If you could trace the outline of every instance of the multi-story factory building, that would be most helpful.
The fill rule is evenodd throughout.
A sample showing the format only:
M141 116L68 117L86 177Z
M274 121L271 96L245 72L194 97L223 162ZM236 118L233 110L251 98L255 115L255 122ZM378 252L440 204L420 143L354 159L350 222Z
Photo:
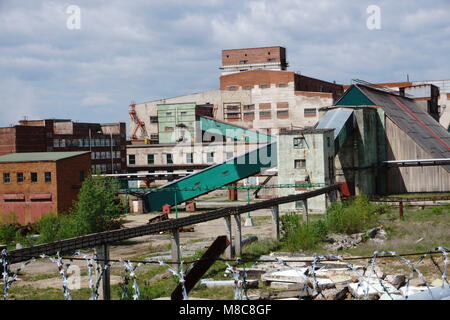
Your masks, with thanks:
M182 120L183 115L177 111L165 110L172 107L184 108L185 118L197 114L200 106L209 106L211 112L209 116L216 120L254 130L264 134L273 135L289 130L313 127L319 120L318 110L323 107L331 106L343 93L343 86L337 84L308 77L287 70L286 49L280 46L270 47L226 50L222 50L222 63L219 89L170 98L130 105L129 109L130 117L130 133L131 143L128 152L135 159L144 159L144 163L135 163L141 170L147 158L146 152L154 152L144 146L149 144L160 145L168 143L167 136L180 138L177 132L186 131L184 127L172 128L161 124L167 122L167 118L177 114L178 118ZM199 134L194 130L197 139L192 139L191 143L202 143L218 142L206 137L198 140ZM210 164L207 157L196 157L202 160L201 164ZM170 143L178 143L171 138ZM222 160L222 156L216 158ZM158 165L165 163L154 163Z
M54 152L77 151L87 151L91 152L91 168L93 172L104 173L121 173L126 172L126 123L120 123L105 124L95 123L81 123L68 120L47 119L45 120L25 120L19 121L19 125L4 128L0 128L0 155L12 153L33 152Z

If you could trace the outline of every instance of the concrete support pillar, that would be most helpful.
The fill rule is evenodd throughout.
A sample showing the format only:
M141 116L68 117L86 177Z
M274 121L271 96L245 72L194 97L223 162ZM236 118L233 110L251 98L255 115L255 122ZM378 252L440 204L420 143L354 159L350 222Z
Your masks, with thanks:
M303 218L304 222L309 223L309 215L307 199L306 198L303 202L304 208L303 214Z
M272 217L272 235L274 239L278 240L280 239L280 235L279 216L279 207L278 205L271 207Z
M171 247L171 261L176 262L180 263L181 262L181 258L180 241L179 230L178 228L174 228L173 230L172 228ZM178 268L179 264L173 263L172 266L178 270Z
M239 214L235 214L237 215L234 215L234 218L236 226L235 248L235 255L239 257L242 255L242 242L241 223L241 217Z
M225 253L225 257L229 259L231 259L233 256L233 250L232 245L233 247L232 235L231 216L226 216L225 218L224 216L226 227L226 233L230 243L228 247L226 248Z
M109 258L109 244L105 244L100 246L95 247L96 256L103 272L102 280L101 281L98 290L99 297L97 298L100 300L111 300L110 289L110 270L109 266L105 271L105 266L108 262Z

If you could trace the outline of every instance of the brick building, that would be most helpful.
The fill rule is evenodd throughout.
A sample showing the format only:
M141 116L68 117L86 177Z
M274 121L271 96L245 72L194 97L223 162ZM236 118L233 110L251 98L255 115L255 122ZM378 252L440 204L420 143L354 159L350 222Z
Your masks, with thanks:
M3 218L11 212L15 213L20 224L34 223L44 215L52 212L60 214L69 210L77 198L78 193L85 178L89 174L91 167L91 159L90 152L28 152L24 153L16 153L0 156L0 213Z
M305 76L287 70L286 49L282 47L277 46L273 47L222 50L222 72L219 89L170 98L130 105L130 132L136 133L130 140L147 140L154 143L159 142L158 121L158 108L164 104L194 103L198 105L207 104L213 106L213 114L214 118L265 133L274 134L294 128L302 128L313 127L319 120L318 109L324 107L332 105L344 92L342 85Z
M50 152L54 151L58 152L73 151L90 151L92 159L92 170L101 173L122 173L126 172L126 127L125 123L102 124L98 123L81 123L68 120L46 119L48 120L25 120L19 121L19 125L12 127L0 128L0 155L12 153L31 152Z

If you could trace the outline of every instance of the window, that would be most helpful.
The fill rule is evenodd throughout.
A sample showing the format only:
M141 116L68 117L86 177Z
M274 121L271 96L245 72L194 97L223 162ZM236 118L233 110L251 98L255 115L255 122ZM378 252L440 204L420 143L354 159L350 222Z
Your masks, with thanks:
M158 117L156 116L150 116L150 123L158 123Z
M56 148L57 147L59 147L59 139L55 139L53 140L54 144L53 146Z
M289 116L289 111L287 110L278 110L277 113L277 118L288 118Z
M10 173L3 173L3 182L6 183L10 183Z
M306 160L302 159L298 159L294 160L294 168L297 169L305 169L306 167Z
M154 154L148 154L147 157L147 164L154 164Z
M271 111L261 111L259 114L261 119L264 119L271 118Z
M249 85L247 85L243 88L245 88L245 90L250 90L253 88Z
M214 152L208 152L207 155L207 163L211 163L214 162Z
M150 136L150 140L157 141L158 139L158 134L151 134Z
M47 182L51 182L52 181L51 172L45 172L44 175L45 180L43 181Z
M166 112L166 116L171 116L172 114L172 112Z
M304 109L304 116L307 117L315 117L316 115L316 109L314 108L308 108Z
M293 147L296 149L303 149L307 147L306 141L304 137L295 137L297 138L293 138Z
M192 164L193 162L193 153L186 153L186 163Z
M255 109L255 105L253 104L251 105L245 105L243 106L243 110L247 111L248 110L253 110Z
M227 160L233 158L234 154L233 152L226 152L226 158Z
M164 131L169 132L173 132L174 131L174 127L166 127L165 126Z
M242 60L241 59L240 64L247 64L248 62L248 60Z
M172 154L166 154L166 160L167 164L173 164L173 159Z
M17 183L23 183L24 179L23 173L22 172L18 172L16 176L17 176Z
M246 120L250 119L254 119L254 112L245 112L244 115L244 119Z
M38 180L38 176L36 172L31 172L30 177L30 179L32 183L36 183Z
M267 61L270 62L276 62L276 59L274 58L268 58Z
M329 148L331 146L331 142L330 137L327 137L327 147Z
M185 116L189 113L186 111L181 111L181 115L184 116Z
M135 163L135 155L130 154L129 156L128 154L128 164L130 165L134 165Z
M259 105L259 109L271 109L271 103L260 103Z
M284 83L280 83L279 86L281 88L285 88L286 86L286 84Z
M268 86L267 84L262 84L261 87L261 89L265 89L269 87Z
M81 170L80 173L80 180L82 183L85 179L85 174L84 170Z
M230 86L229 89L231 91L236 91L237 89L237 87L235 86Z

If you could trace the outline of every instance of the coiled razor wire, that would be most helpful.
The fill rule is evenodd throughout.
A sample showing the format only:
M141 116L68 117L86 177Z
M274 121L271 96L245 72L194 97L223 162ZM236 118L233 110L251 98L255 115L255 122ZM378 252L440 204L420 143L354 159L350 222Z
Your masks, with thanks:
M139 263L135 266L133 263L128 260L129 261L124 261L123 264L125 267L125 274L124 278L125 278L123 291L122 298L126 298L128 295L127 290L128 280L130 277L133 282L132 287L134 291L133 299L135 300L139 300L140 298L140 293L139 288L137 282L136 272L135 272L137 268L143 264L144 263Z
M21 264L21 268L20 266L13 275L11 278L9 275L9 264L7 258L7 253L6 249L3 249L1 253L1 259L0 259L3 269L2 277L3 277L4 288L3 293L4 291L3 300L7 300L9 295L9 291L10 287L13 282L17 281L17 277L21 270L25 268L30 263L35 261L34 257L30 259L24 263Z
M173 275L179 279L179 282L182 286L182 290L183 300L189 300L185 286L185 272L183 268L184 261L181 262L177 271L162 261L158 261L158 263L162 266L167 268ZM153 262L156 260L148 260L148 262L152 261ZM192 264L191 269L193 266Z
M314 297L320 294L325 298L316 277L316 273L324 268L323 267L316 271L318 263L322 261L338 260L346 265L350 270L355 271L358 276L358 283L356 291L365 284L363 292L365 300L369 299L370 279L375 275L383 290L392 299L389 289L385 287L375 268L377 258L390 255L399 259L411 268L411 272L408 278L404 295L407 300L410 281L416 273L426 286L432 299L434 299L432 292L422 273L417 268L424 260L428 256L442 275L442 288L445 283L449 284L446 274L448 265L448 248L438 247L428 251L420 257L419 261L415 265L401 255L391 251L375 252L364 267L356 267L341 256L333 255L325 255L314 254L313 264L304 271L288 264L284 260L277 258L273 261L261 260L256 262L249 268L245 269L245 263L240 258L236 258L234 267L227 263L226 271L231 272L235 282L235 300L243 300L244 296L248 301L247 288L247 271L252 270L259 262L276 262L294 271L305 281L299 296L299 301L304 294L307 289L309 294ZM59 251L54 258L43 254L39 258L46 258L57 264L59 272L62 277L64 297L67 300L72 300L69 290L68 281L68 269L76 256L81 256L87 262L89 281L89 287L91 292L90 300L98 300L98 290L101 279L114 262L110 260L103 262L103 268L95 254L90 257L77 251L72 257L63 258L70 261L65 265ZM136 270L139 266L149 263L157 263L167 268L172 274L178 278L182 288L183 299L188 300L185 284L185 273L194 266L197 261L189 262L192 267L184 269L184 261L180 263L178 271L161 261L146 259L135 264L129 260L124 261L120 258L118 262L124 266L124 284L122 298L128 298L128 285L130 278L133 283L132 287L134 291L133 300L140 300L140 291L137 283ZM34 257L23 263L11 277L10 266L8 262L8 253L5 248L1 253L0 263L3 267L3 299L7 300L11 286L17 279L18 274L30 263L36 261ZM437 251L441 251L444 258L444 266L442 271L432 256ZM96 261L97 278L94 285L93 271L94 267L94 261ZM242 274L236 270L240 263L244 265ZM312 280L312 291L310 287L310 276ZM362 276L358 271L363 268ZM349 258L353 260L362 258ZM366 279L367 270L368 274Z

